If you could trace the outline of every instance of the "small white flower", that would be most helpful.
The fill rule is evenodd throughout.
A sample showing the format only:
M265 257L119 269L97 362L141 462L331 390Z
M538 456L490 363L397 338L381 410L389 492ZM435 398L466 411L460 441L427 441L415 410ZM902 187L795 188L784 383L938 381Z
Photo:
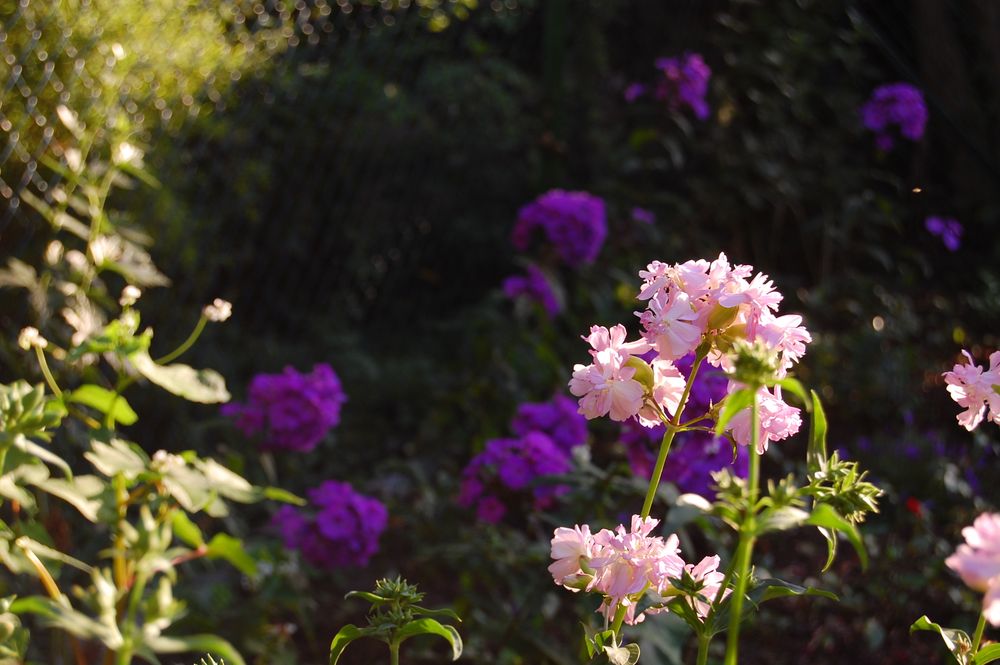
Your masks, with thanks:
M33 347L42 348L47 348L48 342L35 327L28 326L22 329L18 338L18 343L21 348L25 350L29 350Z
M185 460L181 457L161 449L155 452L151 461L151 468L160 472L164 473L186 466Z
M134 304L141 297L142 293L140 289L132 285L127 285L123 290L118 303L123 307L129 307Z
M61 260L64 254L64 246L59 240L53 240L47 247L45 251L44 256L46 263L50 265L55 265Z
M203 308L203 315L209 320L215 322L223 322L230 318L232 311L232 304L225 300L216 297L211 304L207 305Z

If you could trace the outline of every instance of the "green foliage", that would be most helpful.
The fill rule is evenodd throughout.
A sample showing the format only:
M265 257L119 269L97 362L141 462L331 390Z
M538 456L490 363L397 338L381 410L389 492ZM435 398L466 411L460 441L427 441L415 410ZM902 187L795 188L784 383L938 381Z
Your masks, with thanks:
M945 646L959 665L971 665L979 662L976 655L972 651L972 642L967 633L961 630L945 628L933 622L926 615L921 617L910 626L910 632L921 631L928 631L937 633L941 638Z

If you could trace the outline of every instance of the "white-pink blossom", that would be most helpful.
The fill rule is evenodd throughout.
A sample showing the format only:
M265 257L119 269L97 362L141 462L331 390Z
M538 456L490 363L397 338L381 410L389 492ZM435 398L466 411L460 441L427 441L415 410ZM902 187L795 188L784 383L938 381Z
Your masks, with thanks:
M812 341L811 335L802 325L802 317L797 315L787 315L775 317L768 312L761 314L757 331L758 338L766 344L779 352L781 356L780 375L784 376L791 367L800 360L805 353L807 344Z
M749 341L754 341L761 316L766 312L775 312L783 296L775 290L773 283L768 276L762 273L757 273L749 283L744 278L738 278L732 282L734 290L720 296L718 302L724 307L730 307L745 306L746 336Z
M625 342L626 332L623 325L619 324L610 329L599 326L593 326L588 336L584 338L592 347L591 353L593 361L590 365L576 364L569 385L571 393L580 398L578 410L590 420L607 414L615 421L623 421L636 416L643 405L645 387L634 378L636 369L625 364L633 354L642 353L650 349L649 343L642 339L629 343Z
M957 573L968 586L976 591L985 592L982 613L993 626L1000 626L1000 513L984 513L977 517L972 526L963 528L962 534L966 542L958 547L955 553L945 561L946 565Z
M593 554L593 539L588 525L577 526L572 529L561 527L555 529L551 544L551 556L555 561L548 568L556 584L562 585L572 578L582 573L580 563L582 558L589 559Z
M675 360L685 355L696 348L704 331L697 322L699 317L692 305L689 297L683 292L675 293L672 298L667 291L660 291L649 300L648 309L636 313L645 330L645 336L653 345L660 357L669 360Z
M954 401L967 410L957 415L957 422L971 432L985 419L1000 424L1000 387L1000 351L993 352L989 358L989 366L986 370L975 364L971 354L963 350L963 354L969 360L968 364L956 364L952 370L943 374L949 393Z
M660 410L672 416L676 411L686 385L686 378L672 362L666 360L656 359L650 364L653 375L652 399ZM638 414L638 419L641 424L647 427L655 427L662 424L659 412L651 405L645 404Z
M774 387L773 392L764 386L758 391L757 400L759 419L759 430L757 450L760 454L767 450L769 442L782 440L791 436L798 432L801 426L800 410L785 403L782 398L780 387ZM752 439L750 406L735 415L730 422L734 440L741 445L750 445Z
M711 608L711 603L714 602L725 579L725 575L717 570L721 560L719 556L713 555L702 559L697 565L687 564L684 569L695 581L701 582L703 586L699 594L700 598L689 598L689 602L692 607L702 619L706 618ZM720 600L725 599L733 590L726 588Z

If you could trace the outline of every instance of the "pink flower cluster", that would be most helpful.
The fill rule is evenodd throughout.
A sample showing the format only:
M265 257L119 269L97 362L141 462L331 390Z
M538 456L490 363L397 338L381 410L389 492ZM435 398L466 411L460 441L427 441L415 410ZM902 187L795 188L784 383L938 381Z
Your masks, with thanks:
M956 364L952 370L943 374L949 393L954 401L967 410L957 415L957 422L971 432L985 419L1000 425L1000 351L993 352L989 358L989 367L985 370L975 364L971 354L963 349L963 353L968 360L968 364Z
M1000 513L985 513L977 517L972 526L964 528L962 532L966 542L958 547L956 552L945 561L946 565L957 573L970 588L985 593L982 612L986 619L994 626L1000 626Z
M569 389L579 399L580 412L590 419L606 415L619 422L634 418L649 428L661 423L663 415L675 413L687 379L674 362L700 347L707 352L707 362L728 372L734 368L727 351L735 340L758 341L772 349L779 358L778 376L783 376L802 357L811 338L800 316L776 314L782 295L775 290L771 280L748 265L731 265L724 253L713 261L700 260L671 265L654 260L638 275L644 280L637 299L646 303L646 309L636 313L644 332L638 340L628 342L626 329L621 323L610 329L594 325L585 339L591 346L592 364L575 366ZM797 432L801 425L799 410L783 402L780 387L761 389L759 396L760 429L759 448L765 451L769 442L781 440ZM732 421L735 440L745 446L751 441L749 408ZM653 351L649 366L637 356ZM729 393L741 387L730 382Z
M679 554L678 539L675 534L665 538L650 535L659 521L634 515L629 531L621 524L613 531L606 529L592 535L588 525L556 528L551 544L551 556L555 561L548 568L555 582L573 591L594 591L603 595L603 601L598 610L611 620L622 605L626 608L625 621L631 625L643 621L646 613L656 614L667 610L661 607L652 607L643 612L636 613L638 602L645 593L651 590L663 596L676 595L673 582L686 572L702 585L699 596L714 600L725 577L717 571L719 560L718 556L706 557L697 565L686 564ZM689 600L693 609L703 618L707 616L710 604L692 596Z

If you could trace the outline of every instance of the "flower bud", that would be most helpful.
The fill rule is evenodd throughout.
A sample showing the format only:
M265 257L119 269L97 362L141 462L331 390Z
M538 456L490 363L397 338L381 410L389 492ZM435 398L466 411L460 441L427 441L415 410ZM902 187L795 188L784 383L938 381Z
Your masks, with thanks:
M229 302L220 298L215 298L211 304L207 305L203 308L203 316L209 320L215 322L222 322L230 318L232 311L232 304Z
M708 328L712 330L725 330L734 323L739 313L739 306L729 307L725 307L721 305L717 305L708 316Z
M28 326L21 330L18 339L18 345L24 350L29 350L33 347L44 349L48 344L47 340L41 336L40 332L34 327Z
M118 303L123 307L129 307L134 304L140 298L142 293L140 289L132 285L127 285L123 290Z
M59 240L53 240L47 247L44 254L44 258L47 264L54 265L58 263L62 258L64 254L64 246Z
M773 385L778 378L779 358L775 350L760 342L750 343L744 340L738 340L733 344L732 357L733 366L732 379L754 389L767 385Z
M654 387L654 378L653 371L650 365L640 358L636 356L631 356L625 364L625 366L635 369L634 379L644 386L647 392L652 392Z

